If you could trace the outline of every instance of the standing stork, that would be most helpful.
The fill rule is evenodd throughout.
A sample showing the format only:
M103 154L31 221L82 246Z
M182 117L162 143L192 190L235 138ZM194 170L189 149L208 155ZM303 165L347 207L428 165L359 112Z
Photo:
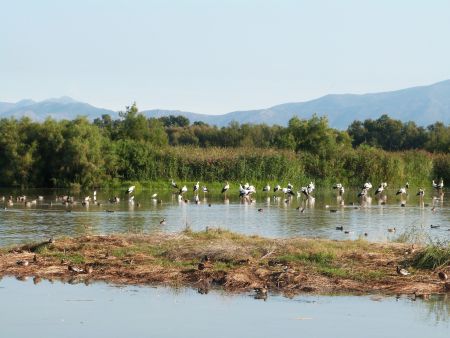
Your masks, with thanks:
M185 185L179 190L179 194L180 196L184 193L188 191L187 186Z
M338 191L338 196L342 197L345 191L345 190L342 184L340 183L338 183L333 186L333 189L337 189Z
M423 198L425 193L425 190L421 188L420 188L416 195L416 196L420 196L420 198Z
M226 192L229 190L230 186L228 182L228 180L225 185L223 187L221 191L221 193L226 195Z
M273 189L274 192L276 192L282 189L281 188L281 187L278 183Z
M126 193L129 194L133 193L134 189L135 191L135 186L133 186L135 185L131 186L127 189Z
M407 193L407 187L405 186L406 187L401 187L396 193L396 195L406 195Z
M268 183L265 187L264 185L263 192L270 192L270 188L271 188L269 184Z
M387 186L387 183L386 182L382 182L378 187L376 191L375 190L375 195L378 195L382 193Z
M200 186L199 185L199 180L193 187L193 191L194 193L198 191Z
M179 188L175 181L172 179L171 180L171 186L173 189L177 189L178 191Z
M444 184L443 179L441 178L439 183L438 184L433 180L432 182L433 188L437 191L439 196L441 197L443 196L443 192Z

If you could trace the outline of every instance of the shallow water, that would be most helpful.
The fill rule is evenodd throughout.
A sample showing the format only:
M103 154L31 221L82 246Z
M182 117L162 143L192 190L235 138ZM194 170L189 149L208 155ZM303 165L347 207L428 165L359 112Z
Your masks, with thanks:
M323 191L318 190L314 204L303 197L299 198L295 197L287 204L281 193L279 199L274 199L274 194L256 193L256 203L243 203L238 197L237 191L230 191L226 200L221 194L200 195L201 204L194 204L192 191L186 194L189 203L182 202L168 191L144 191L135 195L135 203L129 203L127 195L123 192L98 192L98 200L102 205L82 206L80 202L86 194L75 195L78 204L67 207L56 201L56 196L65 192L54 190L33 190L22 192L14 192L14 197L21 193L28 195L29 200L43 194L44 199L29 207L17 202L12 206L0 211L0 246L8 245L35 240L46 239L50 236L119 233L149 233L163 230L171 232L183 230L187 226L194 230L203 230L207 227L217 227L247 234L255 234L271 237L281 237L302 236L338 239L356 239L361 237L371 241L389 241L401 239L411 241L448 241L450 237L450 205L447 195L441 200L433 199L431 194L425 197L423 203L412 193L404 199L406 207L401 207L402 200L395 195L395 191L389 191L386 204L382 205L374 196L371 203L360 206L356 190L346 192L344 196L345 207L341 207L333 190ZM114 195L121 196L121 202L113 205L107 201ZM12 192L3 190L0 195L8 196ZM152 200L151 195L158 192L158 200ZM337 226L344 226L344 231L335 230ZM296 209L300 206L305 209L303 213ZM164 225L159 224L163 218L167 219ZM388 228L395 228L396 232L388 232ZM431 224L440 228L431 228Z
M429 300L414 300L404 297L398 299L373 296L299 296L292 299L269 295L266 301L256 300L250 295L226 295L213 291L206 295L198 295L195 290L143 287L116 287L101 283L87 285L81 284L73 285L43 281L34 286L31 278L24 282L9 277L0 281L0 298L2 302L0 309L1 337L21 337L153 337L284 337L288 336L323 337L447 337L449 332L450 298L434 296Z

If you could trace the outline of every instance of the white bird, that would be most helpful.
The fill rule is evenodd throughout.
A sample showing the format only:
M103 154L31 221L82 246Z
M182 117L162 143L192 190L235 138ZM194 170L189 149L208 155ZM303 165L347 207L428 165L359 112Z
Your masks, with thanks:
M339 189L343 186L342 185L341 183L338 183L334 185L333 188L334 189Z
M135 185L131 186L127 189L126 193L129 194L130 194L135 190L135 186L133 186Z
M273 191L276 192L280 190L281 188L281 187L279 184L275 186Z
M184 193L188 191L187 186L185 185L180 189L179 194L182 195Z
M396 269L398 274L402 276L405 276L410 275L410 271L409 273L406 269L402 268L400 268L398 265Z
M175 183L173 179L172 178L171 183L172 188L177 189L178 189L178 184L177 186L176 181Z
M407 188L405 187L401 187L396 193L396 195L405 194L407 194Z
M301 193L302 193L307 197L309 197L309 192L307 187L302 187L301 189Z
M270 185L268 184L263 188L263 192L269 192L270 190Z
M226 183L223 187L221 193L226 193L229 189L230 187L228 182L226 182Z
M155 194L152 194L151 198L154 199L156 198L158 194L157 193L153 193Z
M309 195L315 190L315 186L313 182L310 182L306 187L308 194Z
M364 188L363 188L359 194L358 193L358 197L363 197L363 198L367 196L367 194L368 190Z
M93 192L93 200L96 201L97 199L97 192L95 189Z
M200 186L199 187L199 182L197 182L194 186L193 188L193 192L197 192L198 191Z
M437 190L442 190L444 186L444 183L442 178L438 184L434 182L436 181L433 180L432 182L433 188Z
M425 190L420 188L416 195L417 196L423 197L425 193Z
M385 183L381 183L375 192L375 195L381 194L384 190L385 186L387 186L387 184Z
M131 196L129 199L129 203L134 203L134 200L135 196Z
M208 188L206 186L202 186L202 190L204 194L205 193L209 192Z
M287 186L288 190L289 189L291 190L295 187L289 182Z
M195 195L194 198L194 200L196 204L200 204L200 200L198 195Z
M363 185L362 189L364 189L368 190L372 188L372 184L369 182L367 182Z

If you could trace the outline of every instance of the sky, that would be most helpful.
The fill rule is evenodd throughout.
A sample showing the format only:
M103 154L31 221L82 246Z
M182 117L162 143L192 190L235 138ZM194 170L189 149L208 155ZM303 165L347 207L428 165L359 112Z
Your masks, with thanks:
M337 1L315 0L308 1L296 0L173 0L149 1L127 0L14 0L0 0L0 101L13 102L27 98L42 100L52 97L67 96L104 108L119 110L136 100L140 109L177 109L209 114L219 114L237 110L257 109L287 102L307 101L330 93L360 93L386 91L433 83L450 78L450 1L446 0L341 0Z

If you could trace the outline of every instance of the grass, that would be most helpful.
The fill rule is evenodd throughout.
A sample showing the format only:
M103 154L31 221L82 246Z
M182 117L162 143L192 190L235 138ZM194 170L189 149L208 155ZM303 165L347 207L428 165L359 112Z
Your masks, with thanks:
M411 263L412 266L418 269L434 269L448 265L450 265L450 246L445 246L433 245L425 248L417 253L413 259Z

